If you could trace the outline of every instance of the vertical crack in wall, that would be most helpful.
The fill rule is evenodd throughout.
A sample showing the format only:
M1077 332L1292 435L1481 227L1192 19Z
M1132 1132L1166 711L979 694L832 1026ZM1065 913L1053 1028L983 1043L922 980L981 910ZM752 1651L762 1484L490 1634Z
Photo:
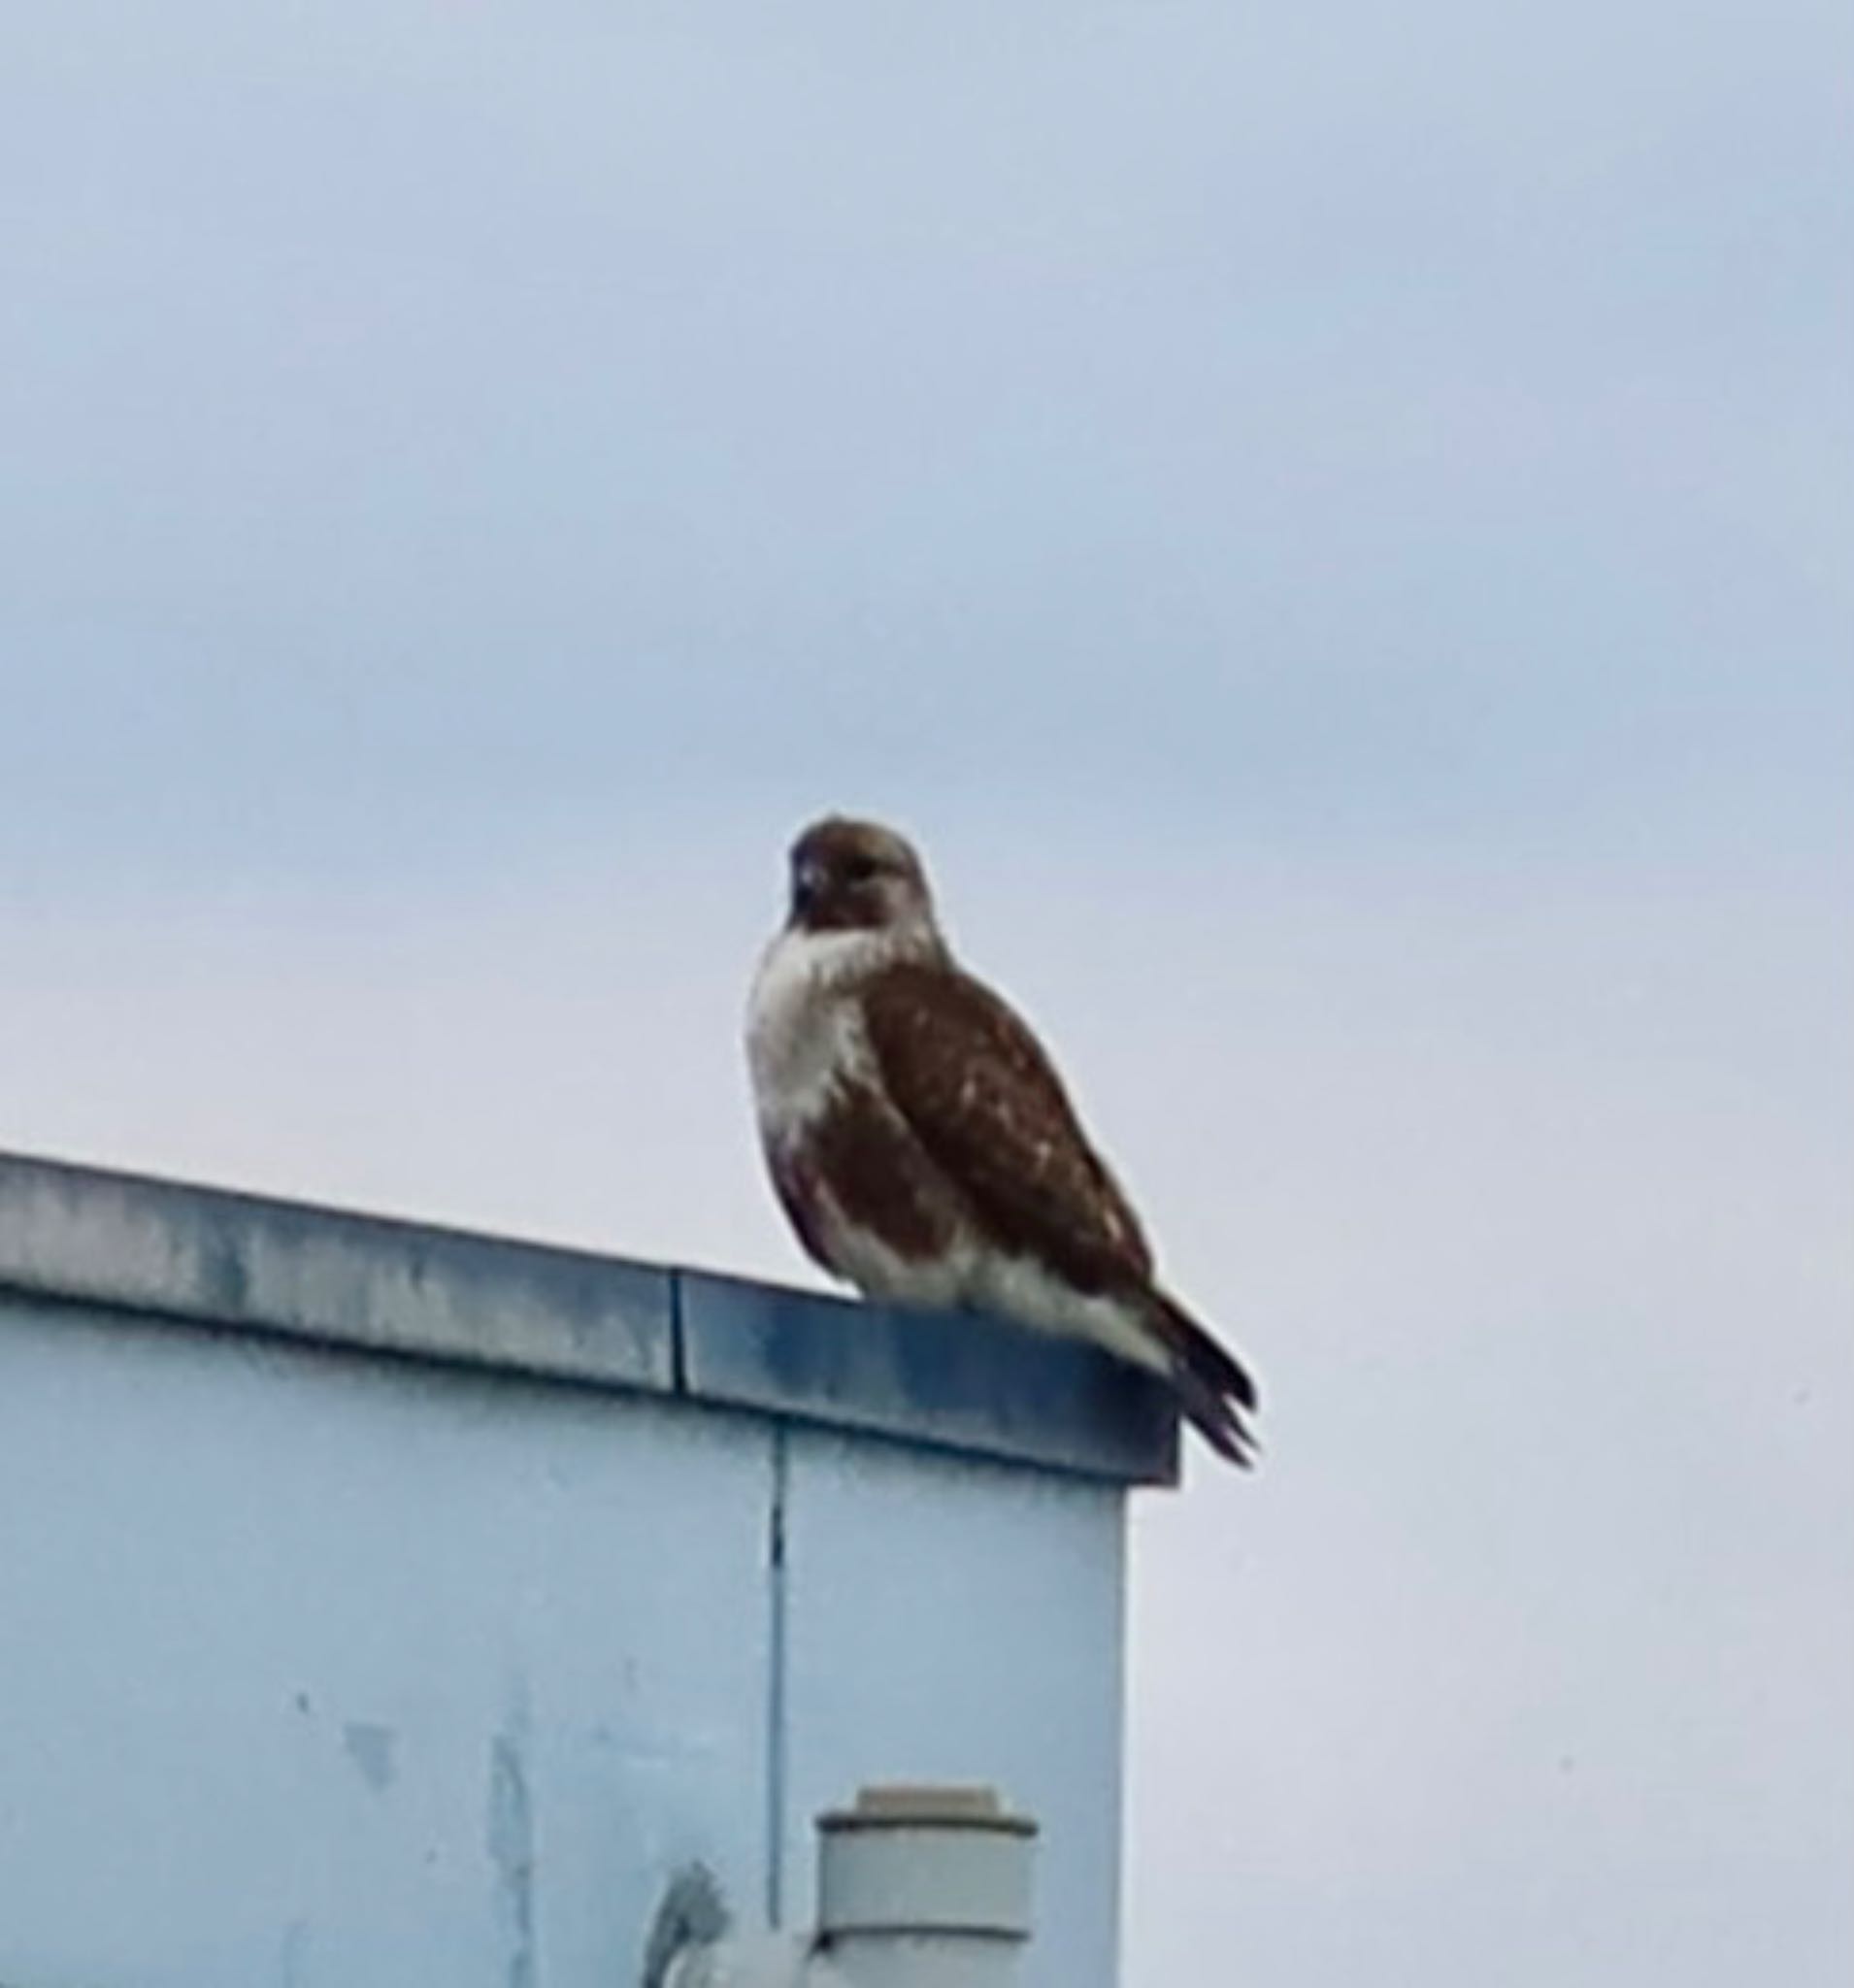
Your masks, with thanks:
M770 1927L782 1925L787 1759L787 1667L789 1434L783 1423L774 1425L768 1524L768 1662L765 1745L766 1918Z

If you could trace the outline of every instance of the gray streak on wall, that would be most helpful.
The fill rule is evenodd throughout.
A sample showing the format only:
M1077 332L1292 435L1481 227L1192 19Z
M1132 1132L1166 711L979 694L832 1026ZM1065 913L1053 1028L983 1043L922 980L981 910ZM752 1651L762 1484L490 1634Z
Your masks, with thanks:
M355 1720L344 1723L343 1734L345 1747L365 1783L377 1794L391 1787L396 1772L394 1758L397 1737L390 1727L371 1722Z
M494 1869L506 1956L506 1988L532 1988L535 1980L535 1844L533 1809L526 1764L524 1732L519 1726L494 1735L490 1747L486 1844Z

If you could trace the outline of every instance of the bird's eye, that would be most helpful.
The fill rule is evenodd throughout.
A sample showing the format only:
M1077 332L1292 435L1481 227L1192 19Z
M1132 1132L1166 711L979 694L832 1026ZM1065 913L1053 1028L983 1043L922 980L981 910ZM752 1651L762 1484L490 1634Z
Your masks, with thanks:
M854 886L872 882L879 873L880 863L872 856L862 855L848 858L844 865L844 874L846 881Z

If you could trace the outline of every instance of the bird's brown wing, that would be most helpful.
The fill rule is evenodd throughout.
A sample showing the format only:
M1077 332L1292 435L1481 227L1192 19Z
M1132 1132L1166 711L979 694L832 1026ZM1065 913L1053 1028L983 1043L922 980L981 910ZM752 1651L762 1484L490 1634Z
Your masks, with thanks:
M1054 1068L1028 1027L1007 1004L980 983L949 967L899 962L872 977L863 993L868 1037L883 1089L925 1150L964 1195L980 1225L1002 1247L1043 1263L1083 1293L1145 1288L1151 1276L1151 1256L1139 1221L1084 1134Z
M794 1232L807 1254L822 1268L836 1274L826 1246L824 1231L817 1212L817 1193L813 1167L800 1154L769 1147L766 1157L773 1186Z
M1254 1444L1241 1410L1256 1407L1256 1389L1244 1367L1212 1336L1153 1283L1151 1255L1135 1214L1080 1127L1060 1079L1027 1025L986 987L950 968L900 963L872 977L864 992L866 1029L882 1089L923 1151L963 1196L980 1225L1001 1248L1040 1261L1081 1293L1126 1296L1166 1354L1182 1409L1223 1456L1246 1467Z

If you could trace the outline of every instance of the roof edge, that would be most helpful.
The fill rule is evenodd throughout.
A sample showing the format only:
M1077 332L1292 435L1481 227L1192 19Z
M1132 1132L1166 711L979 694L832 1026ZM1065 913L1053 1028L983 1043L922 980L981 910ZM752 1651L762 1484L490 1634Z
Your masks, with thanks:
M121 1314L131 1323L175 1323L664 1397L1130 1484L1175 1483L1178 1470L1176 1413L1157 1381L1094 1347L995 1321L892 1309L705 1272L53 1159L0 1152L0 1289Z

